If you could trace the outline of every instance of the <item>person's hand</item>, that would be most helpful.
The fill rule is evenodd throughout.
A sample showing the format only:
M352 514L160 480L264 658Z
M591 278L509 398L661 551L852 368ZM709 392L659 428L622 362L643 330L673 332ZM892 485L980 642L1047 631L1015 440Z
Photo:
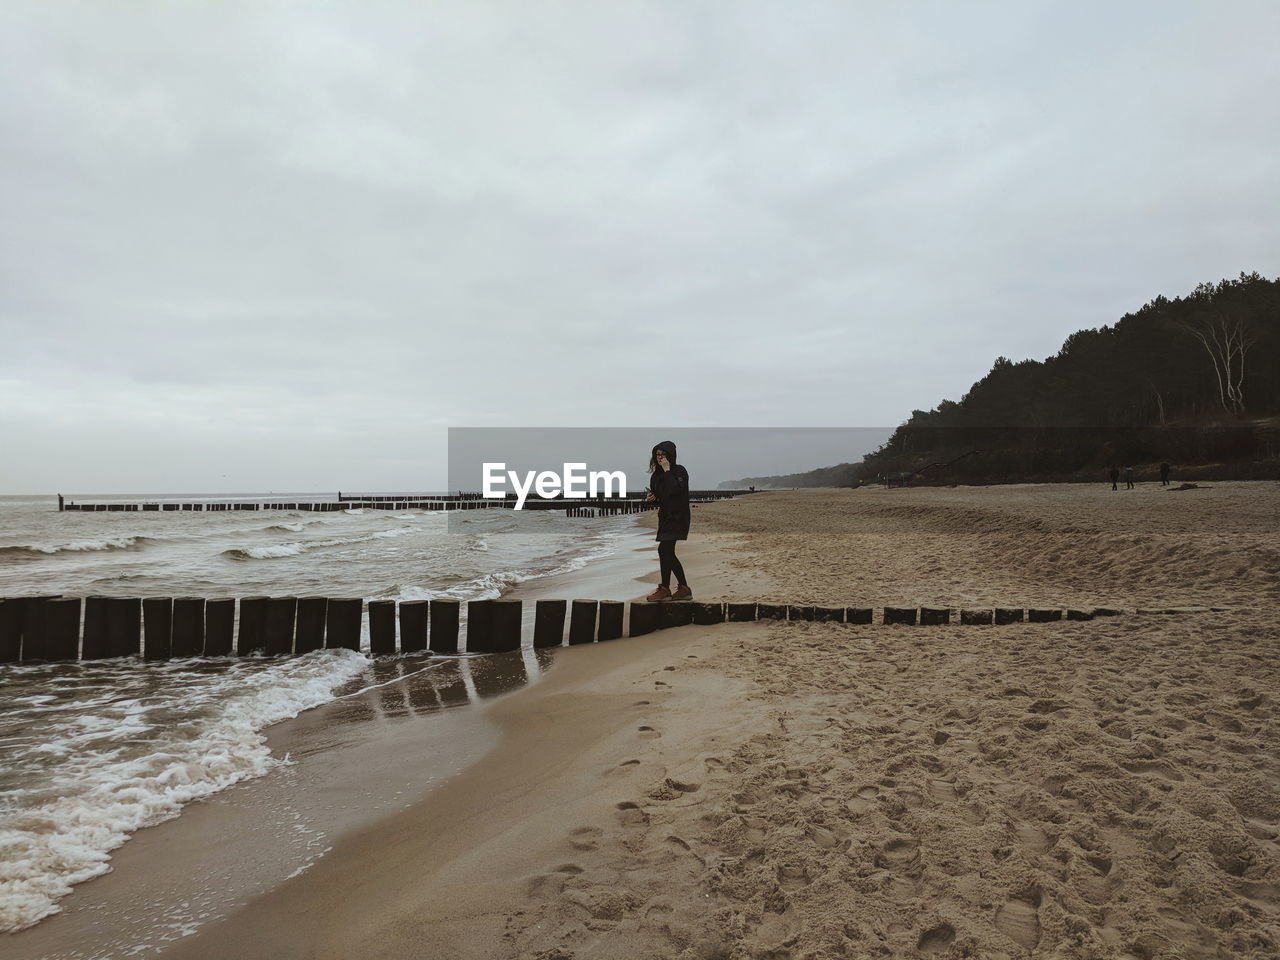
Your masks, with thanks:
M657 499L651 492L646 494L645 502L653 502Z

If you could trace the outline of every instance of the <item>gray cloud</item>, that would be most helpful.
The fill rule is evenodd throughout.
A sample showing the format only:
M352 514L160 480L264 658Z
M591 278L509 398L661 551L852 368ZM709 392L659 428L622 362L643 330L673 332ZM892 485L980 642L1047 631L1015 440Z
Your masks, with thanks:
M1233 3L1229 14L1198 4L836 4L194 3L177 5L15 0L0 8L0 359L0 490L407 488L441 485L448 425L893 425L914 409L959 396L999 355L1045 357L1075 328L1110 323L1152 297L1246 270L1277 273L1280 130L1271 118L1280 12L1273 3Z

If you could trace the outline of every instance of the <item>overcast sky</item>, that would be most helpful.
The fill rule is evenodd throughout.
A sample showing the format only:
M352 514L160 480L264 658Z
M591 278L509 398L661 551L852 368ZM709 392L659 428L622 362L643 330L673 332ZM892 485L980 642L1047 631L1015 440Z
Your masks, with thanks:
M210 2L7 0L0 7L0 492L425 489L443 485L447 426L889 426L966 390L1000 356L1050 356L1072 330L1110 323L1152 298L1246 271L1280 274L1279 3L1042 3L666 2Z

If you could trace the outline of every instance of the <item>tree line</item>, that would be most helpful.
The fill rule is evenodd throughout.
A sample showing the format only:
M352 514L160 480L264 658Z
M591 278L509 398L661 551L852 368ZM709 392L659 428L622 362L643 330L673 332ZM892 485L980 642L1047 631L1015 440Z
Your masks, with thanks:
M997 358L989 372L956 401L945 399L930 411L915 410L884 445L858 462L782 477L752 478L758 486L814 486L907 477L936 482L986 482L1091 478L1110 467L1149 464L1167 460L1181 466L1214 465L1214 476L1249 478L1280 477L1280 280L1242 272L1238 278L1200 284L1188 295L1171 299L1161 295L1112 325L1078 331L1068 336L1058 353L1042 361Z
M1071 333L1057 354L1042 361L997 358L990 371L957 401L944 400L931 411L915 410L880 449L866 457L855 474L862 480L905 473L941 480L1010 479L1067 476L1113 465L1169 460L1182 464L1261 462L1255 471L1269 476L1277 456L1276 416L1280 413L1280 282L1254 273L1200 285L1183 298L1158 297L1111 325Z

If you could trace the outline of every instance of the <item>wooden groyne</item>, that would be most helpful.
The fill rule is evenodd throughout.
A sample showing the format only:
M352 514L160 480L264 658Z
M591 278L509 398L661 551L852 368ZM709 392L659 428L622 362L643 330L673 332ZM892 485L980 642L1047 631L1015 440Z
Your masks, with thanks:
M461 492L452 495L419 494L363 495L337 495L337 500L290 500L274 498L235 501L170 499L134 501L108 500L74 501L58 495L59 511L98 512L174 512L281 511L335 512L358 509L445 511L487 509L515 509L519 498L513 493L502 498L484 498L480 493ZM645 501L643 495L631 494L617 498L546 498L530 495L523 504L525 510L565 510L572 516L613 516L653 510L656 505ZM731 498L752 492L747 490L690 490L690 503L702 503Z
M524 609L521 599L491 599L467 601L465 636L461 628L463 603L448 599L396 601L322 597L144 598L38 596L0 599L0 663L90 660L138 656L151 661L190 657L275 656L298 655L325 648L360 651L366 613L370 655L500 653L522 648ZM631 602L587 599L535 601L532 642L534 648L584 644L646 635L660 629L684 625L767 620L871 625L878 621L889 626L969 626L1087 620L1130 612L1114 608L1069 609L1004 607L954 610L940 607L842 607L759 602ZM1195 614L1220 611L1223 607L1138 608L1137 614Z

